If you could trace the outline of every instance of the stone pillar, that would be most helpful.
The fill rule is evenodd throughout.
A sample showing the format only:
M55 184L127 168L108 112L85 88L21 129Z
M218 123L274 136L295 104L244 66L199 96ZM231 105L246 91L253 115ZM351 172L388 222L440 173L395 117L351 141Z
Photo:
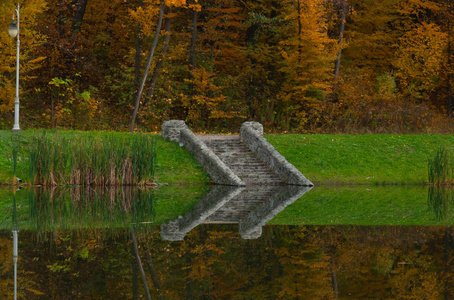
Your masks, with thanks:
M184 121L182 120L171 120L167 121L164 121L162 127L161 136L171 141L178 142L179 144L180 140L180 131L183 129L187 129L188 127Z
M245 127L250 128L254 130L261 136L263 136L263 125L261 123L252 121L247 121L249 122L244 122L241 127L240 131Z

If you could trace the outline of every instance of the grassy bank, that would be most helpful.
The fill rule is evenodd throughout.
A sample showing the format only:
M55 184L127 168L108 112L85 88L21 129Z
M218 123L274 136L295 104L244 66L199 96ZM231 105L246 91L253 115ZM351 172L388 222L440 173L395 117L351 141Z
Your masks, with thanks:
M307 178L316 183L325 184L426 184L428 179L428 160L432 158L439 147L443 146L448 150L454 150L454 135L373 135L369 134L361 135L292 135L278 134L265 136L287 160L294 164ZM156 135L157 155L154 176L154 182L173 184L197 184L209 182L209 178L200 166L188 152L177 144L169 142ZM9 131L0 131L0 182L11 182L13 175L13 134ZM28 178L29 171L27 162L33 138L39 132L35 131L24 131L20 137L18 155L17 174L18 178ZM56 131L47 131L48 136L59 135L71 140L78 136L93 136L107 134L102 132ZM131 133L114 133L120 137L127 137Z
M442 205L429 201L429 187L417 186L321 186L314 188L277 215L269 224L280 225L450 225L454 225L454 202L452 201L453 191L448 191Z
M293 163L306 177L315 183L328 184L333 183L356 184L426 184L428 179L428 160L433 158L435 152L440 146L444 146L447 150L454 150L454 135L398 135L382 134L378 135L366 134L364 135L269 135L265 136L289 162Z
M168 142L158 135L154 135L157 155L156 156L153 181L157 183L180 184L194 184L207 183L209 179L201 167L188 152L177 144ZM27 182L30 182L30 173L29 166L30 154L37 146L34 140L37 136L42 135L42 131L26 131L19 134L15 135L9 131L0 131L0 183L11 183L14 177L13 150L15 146L17 150L17 159L16 176ZM109 139L128 140L133 135L138 134L124 133L98 132L62 131L58 131L50 130L46 132L46 139L64 138L67 141L81 140L86 141L108 137Z

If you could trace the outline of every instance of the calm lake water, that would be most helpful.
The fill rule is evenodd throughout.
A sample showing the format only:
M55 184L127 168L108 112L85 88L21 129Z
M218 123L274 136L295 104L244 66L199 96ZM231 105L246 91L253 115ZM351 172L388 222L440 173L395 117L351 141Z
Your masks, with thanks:
M87 189L26 190L0 190L0 299L14 299L14 234L17 238L17 299L292 299L452 299L454 295L454 272L453 192L449 190L432 190L426 187L316 187L312 189L270 187L253 189L241 189L222 187L191 186L187 187L165 187L151 191L132 189L105 190Z

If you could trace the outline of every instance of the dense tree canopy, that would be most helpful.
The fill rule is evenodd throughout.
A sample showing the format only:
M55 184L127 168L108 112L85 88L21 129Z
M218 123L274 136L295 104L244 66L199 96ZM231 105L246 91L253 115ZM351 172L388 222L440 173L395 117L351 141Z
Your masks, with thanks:
M362 0L257 0L253 1L223 0L198 1L194 0L45 0L19 0L21 11L21 30L20 83L22 127L58 127L83 129L158 130L164 119L183 119L196 130L236 130L243 120L255 120L263 123L269 130L301 132L439 132L452 131L453 91L453 36L454 4L449 0L418 1ZM16 43L6 32L17 4L10 0L0 2L0 22L4 30L0 31L0 128L8 129L11 125L14 106Z

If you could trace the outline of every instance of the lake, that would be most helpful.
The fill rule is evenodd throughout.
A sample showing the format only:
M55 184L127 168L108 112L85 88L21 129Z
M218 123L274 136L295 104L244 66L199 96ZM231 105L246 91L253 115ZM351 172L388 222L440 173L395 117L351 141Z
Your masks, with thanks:
M112 190L70 188L14 191L10 189L0 190L0 298L14 299L14 234L17 239L17 299L260 299L368 299L450 299L454 295L453 266L454 235L453 230L453 192L448 189L435 189L419 186L326 186L309 189L293 187L258 187L251 189L203 186L174 187L169 185L152 191L126 188Z

